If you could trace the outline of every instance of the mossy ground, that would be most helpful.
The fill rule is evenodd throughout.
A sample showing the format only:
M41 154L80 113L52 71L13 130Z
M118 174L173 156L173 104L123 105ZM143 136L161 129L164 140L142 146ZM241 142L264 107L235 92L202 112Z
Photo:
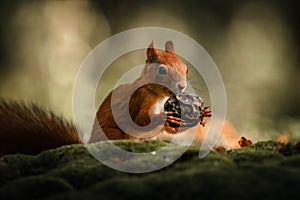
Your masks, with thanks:
M22 155L8 155L0 158L0 199L110 199L209 199L213 198L224 199L232 198L237 199L286 199L297 195L300 182L300 149L293 143L285 144L269 141L257 143L249 147L228 151L224 153L212 152L202 159L198 159L198 148L189 148L177 161L165 168L155 172L140 174L133 174L122 172L109 168L92 157L83 145L72 145L46 151L36 156ZM128 141L115 141L114 143L124 149L134 152L150 152L167 145L157 141L150 141L139 143ZM103 145L102 142L96 145Z

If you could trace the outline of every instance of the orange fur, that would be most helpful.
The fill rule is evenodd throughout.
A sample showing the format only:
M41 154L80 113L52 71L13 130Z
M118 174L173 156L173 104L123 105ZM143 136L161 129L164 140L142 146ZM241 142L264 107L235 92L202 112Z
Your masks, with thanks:
M165 51L160 51L156 49L153 42L148 46L146 64L141 75L137 80L130 84L121 85L115 89L119 95L119 99L112 105L111 98L112 93L111 92L101 105L97 113L97 120L95 121L94 128L90 142L95 142L104 139L100 133L104 133L108 139L127 139L140 140L127 134L122 130L118 126L114 119L111 106L116 106L126 109L128 105L126 105L124 100L127 94L130 94L140 83L145 84L136 90L130 98L129 105L129 113L134 123L140 126L147 126L150 122L150 114L155 123L153 125L158 125L164 122L161 114L153 114L151 109L159 100L172 95L172 92L167 88L157 84L147 84L153 81L167 83L168 87L176 90L176 84L181 83L185 84L186 80L187 66L176 56L174 46L172 42L168 41L165 46ZM238 147L237 141L239 137L237 132L233 126L229 122L225 122L221 135L227 145L233 148ZM203 142L206 131L200 123L197 128L197 132L194 142L196 144ZM169 141L173 138L164 128L157 131L156 139L164 141ZM167 76L163 77L163 80L157 80L157 69L161 64L167 68ZM129 119L121 111L117 117L119 122L126 124Z
M94 142L102 139L100 132L100 125L103 132L107 137L109 139L138 139L127 134L122 130L117 125L112 114L112 106L119 107L120 111L117 117L119 122L126 124L130 120L124 113L128 106L123 99L130 98L129 105L129 112L133 122L140 126L147 126L150 122L150 114L154 123L150 123L157 126L164 122L163 117L163 111L159 114L153 113L151 109L159 100L168 97L172 95L172 91L179 91L178 85L186 87L186 76L187 68L185 64L179 59L175 53L173 42L169 41L166 43L166 47L165 51L157 51L153 42L150 45L147 50L147 58L145 67L139 78L132 83L119 86L113 91L118 94L119 94L117 102L111 102L112 93L111 92L101 105L97 113L98 123L96 120L94 130L90 142ZM162 66L164 66L166 71L166 75L158 75L158 68ZM134 94L130 97L126 95L133 93ZM165 84L166 88L158 83Z

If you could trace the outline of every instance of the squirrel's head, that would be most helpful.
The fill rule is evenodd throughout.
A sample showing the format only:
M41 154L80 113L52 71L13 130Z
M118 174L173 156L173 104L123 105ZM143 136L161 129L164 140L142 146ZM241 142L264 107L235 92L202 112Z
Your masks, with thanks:
M175 51L174 45L172 41L167 41L165 44L165 51L159 51L155 46L154 42L152 41L147 50L147 56L146 65L143 71L143 77L156 83L164 86L171 90L174 93L182 92L186 87L187 83L186 82L187 67L180 59L176 54Z

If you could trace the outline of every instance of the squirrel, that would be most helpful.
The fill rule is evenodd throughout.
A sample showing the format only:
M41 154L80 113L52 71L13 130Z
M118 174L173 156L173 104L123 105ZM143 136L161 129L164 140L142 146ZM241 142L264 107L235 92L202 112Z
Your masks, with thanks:
M176 93L182 92L187 86L186 79L187 71L187 67L176 54L173 42L168 40L165 44L165 51L161 51L156 48L153 40L146 51L147 60L141 75L132 83L121 85L111 91L102 103L97 111L93 130L90 138L89 143L93 143L106 139L112 140L119 139L142 140L152 138L164 130L169 133L166 120L177 123L181 120L175 117L167 116L163 109L163 103L169 97ZM0 98L0 156L8 154L20 153L31 154L37 154L45 150L54 148L65 145L83 143L77 133L75 125L47 110L34 104L28 105L14 101L7 101ZM132 120L137 127L131 127L128 124L129 116ZM123 130L124 127L119 127L120 124L132 132L137 135L129 135L128 132ZM117 111L114 116L112 107L116 107ZM102 138L104 134L107 138Z
M117 125L129 126L129 116L138 127L126 127L129 133L136 132L139 137L143 133L154 136L145 139L154 138L156 134L168 127L162 127L155 130L156 126L163 125L164 121L164 117L168 120L181 120L175 118L164 116L166 114L163 110L163 104L166 99L175 93L183 92L187 85L186 81L187 67L176 55L174 45L172 41L167 41L165 44L165 51L159 51L155 46L154 42L152 41L147 50L147 58L145 66L139 78L138 78L132 83L122 85L116 88L111 92L109 94L101 105L97 113L97 120L94 125L94 130L91 137L90 142L95 142L103 139L103 134L100 134L99 131L105 134L108 139L120 139L143 140L143 139L130 135L129 135ZM151 123L153 124L149 128L139 129L139 127L145 127ZM118 111L113 115L112 108L116 108ZM130 116L126 115L126 109L129 109ZM116 100L112 101L113 92ZM118 119L118 123L114 121ZM123 100L128 98L128 101Z

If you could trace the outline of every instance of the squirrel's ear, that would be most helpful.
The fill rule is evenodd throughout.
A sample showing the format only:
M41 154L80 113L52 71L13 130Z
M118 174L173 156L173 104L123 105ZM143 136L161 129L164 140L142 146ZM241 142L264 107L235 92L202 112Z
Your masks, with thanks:
M165 44L165 51L168 52L175 53L175 50L173 42L170 40L171 41L167 41Z
M147 54L147 61L145 62L150 63L154 60L153 59L158 55L158 50L156 49L154 41L153 40L149 46L148 45Z

